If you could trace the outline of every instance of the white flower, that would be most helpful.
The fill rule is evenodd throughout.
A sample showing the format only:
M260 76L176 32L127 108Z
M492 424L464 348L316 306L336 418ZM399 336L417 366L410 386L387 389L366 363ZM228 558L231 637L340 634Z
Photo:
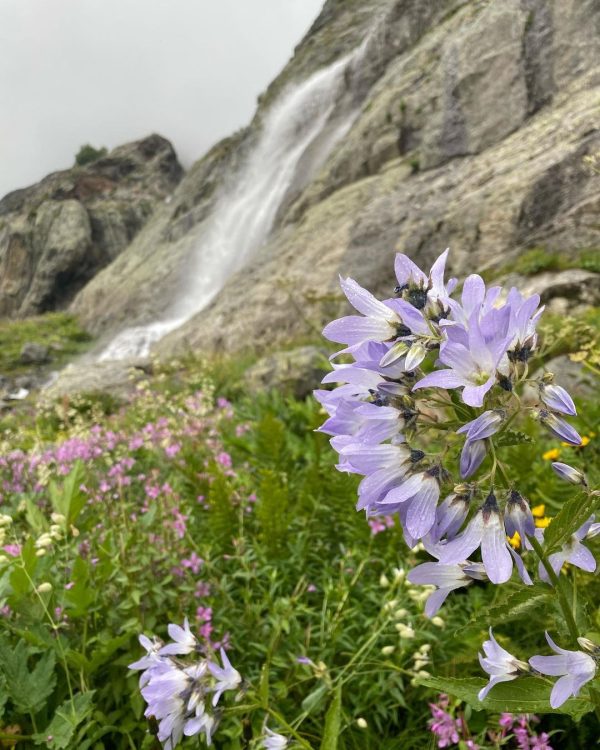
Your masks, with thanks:
M288 744L287 738L280 734L273 732L267 727L265 727L265 732L266 736L262 738L262 746L263 750L284 750Z

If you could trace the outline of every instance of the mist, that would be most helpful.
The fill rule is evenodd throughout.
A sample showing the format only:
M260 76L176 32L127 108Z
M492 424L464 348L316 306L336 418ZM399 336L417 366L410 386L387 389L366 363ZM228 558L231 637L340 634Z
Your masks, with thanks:
M157 132L171 140L184 166L188 166L215 142L250 121L258 95L279 72L320 10L322 0L128 0L1 0L0 13L0 196L37 181L49 172L70 167L81 144L111 147Z

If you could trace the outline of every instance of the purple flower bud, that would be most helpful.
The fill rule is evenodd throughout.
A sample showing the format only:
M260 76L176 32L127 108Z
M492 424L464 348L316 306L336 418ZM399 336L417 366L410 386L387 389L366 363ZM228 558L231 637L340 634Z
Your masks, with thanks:
M562 479L575 485L580 485L587 486L587 482L585 477L581 472L567 464L559 462L553 462L551 465L556 474Z
M481 440L489 437L497 432L506 417L506 412L500 408L496 410L490 410L486 411L474 420L467 423L457 430L457 434L466 433L468 441Z
M467 478L473 474L480 466L486 455L486 446L484 440L468 440L465 443L462 450L460 460L460 472L462 478Z
M545 409L539 410L538 418L549 430L564 441L572 445L579 446L582 442L581 437L574 428L565 421Z
M518 532L523 545L524 549L532 549L526 537L534 536L535 532L535 523L529 505L519 492L513 490L510 494L506 506L504 516L506 534L511 537Z
M560 386L551 383L547 384L542 381L539 385L540 397L543 402L551 409L558 412L572 416L577 414L575 406L571 397L565 389Z

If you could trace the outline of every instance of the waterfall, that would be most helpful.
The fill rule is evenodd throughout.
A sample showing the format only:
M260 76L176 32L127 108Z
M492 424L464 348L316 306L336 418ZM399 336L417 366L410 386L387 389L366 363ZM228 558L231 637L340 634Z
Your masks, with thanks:
M356 111L336 112L336 105L344 92L344 74L363 49L362 44L354 53L315 73L302 83L284 91L267 112L257 141L243 166L230 184L220 194L209 216L202 225L185 286L180 296L163 320L126 329L119 333L99 356L100 361L148 355L152 344L182 325L211 302L232 274L250 260L255 251L264 243L273 227L278 211L292 188L297 189L301 180L305 181L323 164L333 148L346 133L353 122ZM308 165L302 162L305 155Z

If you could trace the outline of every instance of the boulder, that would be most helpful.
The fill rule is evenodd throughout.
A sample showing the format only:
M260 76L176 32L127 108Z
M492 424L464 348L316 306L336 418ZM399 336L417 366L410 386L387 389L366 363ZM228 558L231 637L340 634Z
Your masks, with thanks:
M50 361L50 355L49 348L42 344L34 342L26 342L23 346L20 353L20 363L27 365L39 365L44 364Z
M326 350L313 346L304 346L289 350L272 353L260 359L245 372L244 379L244 385L249 393L259 393L268 389L275 389L298 398L305 398L316 388L320 387L321 379L329 367Z
M109 154L87 165L52 174L34 186L10 193L0 201L0 315L22 317L65 307L82 287L102 268L119 256L177 185L183 173L171 144L157 134L117 148Z

